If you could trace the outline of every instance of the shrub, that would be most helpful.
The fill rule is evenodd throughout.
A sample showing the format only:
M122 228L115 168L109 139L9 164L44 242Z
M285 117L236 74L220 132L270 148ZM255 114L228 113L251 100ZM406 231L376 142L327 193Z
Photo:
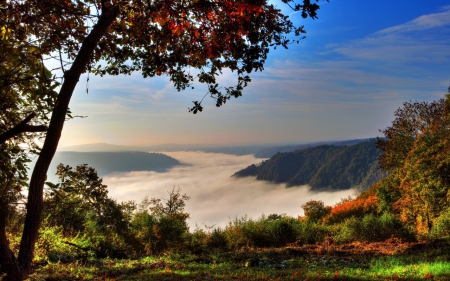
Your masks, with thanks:
M325 206L323 201L319 200L319 201L314 200L310 200L301 206L303 208L305 216L309 221L314 222L318 222L330 214L331 210L331 208L327 206L328 207Z
M263 217L258 221L249 220L243 227L243 232L244 236L248 242L249 245L257 247L270 247L273 241L272 236L270 232L270 222Z
M337 235L335 237L335 241L338 243L345 243L355 241L366 241L371 242L382 241L391 238L401 238L410 241L415 239L413 234L403 225L399 219L387 213L386 213L379 217L372 214L368 214L362 218L363 219L354 217L348 219L339 226Z
M368 214L377 214L378 206L378 200L376 196L370 196L364 199L356 199L352 200L351 198L342 200L341 202L337 204L332 208L331 213L327 220L328 223L339 223L344 221L349 218L354 217L362 218Z
M318 242L322 242L325 240L326 234L330 232L330 228L329 226L325 226L320 224L307 221L303 221L298 223L296 228L297 238L297 243L301 245L304 244L314 244Z
M80 256L84 254L79 248L75 248L67 244L65 239L63 235L63 228L60 226L54 226L52 227L43 227L40 232L39 238L36 244L35 253L35 261L64 262L72 262L76 260Z
M449 208L441 214L435 221L432 228L431 232L431 236L435 238L446 236L450 235L450 208Z
M208 236L206 240L206 246L211 249L226 249L228 244L227 237L224 231L223 230L219 228L215 228Z
M243 227L248 221L247 217L245 215L244 217L238 218L237 217L233 220L229 222L224 231L227 240L227 244L228 248L233 250L237 250L245 246L248 246L249 241L247 239L244 235Z
M196 229L191 233L187 233L185 237L188 250L192 252L198 252L203 251L206 247L206 242L208 234L202 229L198 227L196 227Z

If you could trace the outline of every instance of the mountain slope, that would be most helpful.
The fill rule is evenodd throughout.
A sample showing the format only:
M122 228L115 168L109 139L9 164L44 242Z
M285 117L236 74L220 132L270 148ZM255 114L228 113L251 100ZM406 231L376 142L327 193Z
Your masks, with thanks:
M95 168L100 177L115 172L146 171L154 171L163 172L177 165L180 165L180 162L174 158L160 153L154 153L130 151L124 152L83 152L63 151L56 153L49 168L48 175L49 180L56 180L56 168L60 163L74 167L81 164L87 164L92 167ZM30 166L34 166L34 162Z
M266 147L260 149L254 154L256 158L269 158L273 156L279 152L293 152L298 150L325 145L342 146L347 146L356 144L369 141L371 139L352 139L354 140L334 141L330 141L316 142L300 144L293 145L277 146Z
M378 168L378 164L377 159L381 152L376 149L374 140L348 146L339 146L325 145L299 150L292 152L278 153L268 160L264 161L258 165L252 165L234 174L235 177L256 176L256 180L264 180L276 183L286 183L287 187L309 184L313 190L339 190L353 188L357 188L363 190L368 188L383 177L383 173Z

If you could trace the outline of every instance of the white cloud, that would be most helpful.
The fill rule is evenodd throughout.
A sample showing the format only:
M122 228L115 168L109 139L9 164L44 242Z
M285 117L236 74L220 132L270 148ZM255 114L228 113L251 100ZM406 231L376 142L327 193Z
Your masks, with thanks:
M192 229L196 224L201 227L205 224L209 226L214 225L224 227L229 220L246 215L255 219L259 218L263 213L267 215L274 213L280 214L285 213L294 217L303 213L300 205L312 199L324 201L327 205L333 205L342 198L355 195L355 190L349 190L332 193L326 192L318 193L310 192L308 186L285 188L285 184L274 184L256 180L252 178L242 178L238 179L230 177L235 172L261 160L250 155L240 156L214 153L192 152L168 152L167 154L181 161L187 165L176 167L165 173L147 172L136 172L112 174L104 177L104 183L108 185L111 196L120 200L133 200L140 202L146 195L150 198L168 198L167 192L174 187L180 187L182 193L186 193L192 199L186 203L186 211L191 214L190 225Z
M328 45L328 52L323 52L323 54L330 54L335 53L343 55L348 58L373 61L378 61L388 65L394 65L400 63L410 63L414 62L431 63L439 63L450 60L450 37L448 36L450 27L450 9L447 9L442 12L424 15L405 23L378 31L363 38L351 41L341 44L332 44Z
M408 32L417 31L421 31L439 27L447 26L450 25L450 5L444 8L443 12L430 14L421 16L411 21L407 22L403 24L388 28L375 33L376 34L391 34Z

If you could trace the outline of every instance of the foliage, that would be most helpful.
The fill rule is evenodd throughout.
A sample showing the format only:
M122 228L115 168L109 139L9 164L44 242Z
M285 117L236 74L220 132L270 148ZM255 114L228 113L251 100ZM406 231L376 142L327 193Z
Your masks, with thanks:
M330 227L322 225L322 224L307 222L299 222L297 230L297 244L301 245L306 244L311 244L320 243L324 242L325 239L327 234L331 232L332 229Z
M134 202L130 202L118 203L108 197L108 193L107 186L102 184L102 179L99 178L95 170L86 164L77 166L75 170L71 167L60 164L57 169L57 174L59 178L59 183L55 184L47 183L48 187L45 199L45 205L46 225L50 227L61 227L64 235L74 237L79 236L83 236L83 240L84 248L96 249L97 255L105 256L112 252L118 248L137 246L136 241L130 233L129 223L133 211L136 208Z
M364 199L353 199L350 197L342 200L334 206L331 210L330 216L326 218L326 223L337 223L342 222L349 218L361 218L368 214L377 214L378 210L378 200L376 196L370 196Z
M145 247L146 253L159 253L170 248L182 248L184 243L185 236L188 232L188 226L186 222L190 215L184 212L185 202L191 199L185 194L181 196L180 189L176 190L174 188L169 194L169 199L165 200L152 198L152 199L145 198L140 205L138 212L134 214L131 224L134 232L137 236L139 240Z
M428 233L432 228L434 222L444 210L450 206L450 179L449 175L450 167L449 147L450 127L450 97L433 102L411 103L406 103L394 113L396 117L392 125L383 131L386 137L385 139L378 139L377 146L385 152L380 157L380 164L383 169L390 172L389 177L381 182L378 194L381 201L380 205L384 210L399 214L403 222L417 229L418 233Z
M286 217L286 216L276 220L265 218L267 217L263 216L257 221L250 220L243 225L242 229L243 235L248 242L247 244L250 246L259 247L270 247L283 246L289 243L294 243L297 239L297 235L296 226L298 223L298 221L292 218Z
M450 236L450 208L447 208L447 210L441 213L441 215L436 219L434 224L433 225L431 232L432 237Z
M60 226L55 226L47 227L48 226L41 228L39 239L36 245L36 252L35 261L40 262L44 261L53 262L58 262L58 261L66 263L75 261L85 253L85 252L66 243L68 239L64 236L63 232L63 228Z
M368 188L373 184L383 178L385 175L378 167L377 159L381 152L377 149L373 140L348 146L339 146L323 145L290 152L279 153L264 161L258 165L252 165L235 173L233 176L239 177L254 176L259 180L264 180L279 183L286 183L288 187L308 184L315 190L325 189L332 190L337 190L353 188L364 190Z
M355 241L366 241L371 242L382 241L391 238L398 238L405 239L412 242L415 239L413 233L404 226L399 219L388 213L385 213L378 217L372 214L365 215L362 219L354 217L348 219L339 226L338 231L334 238L337 243L345 243Z
M302 205L302 207L305 215L308 221L314 222L318 222L322 219L327 216L331 213L331 208L327 206L326 208L322 200L317 201L315 200L311 200Z
M0 8L0 134L0 213L7 217L13 212L17 203L23 203L24 197L22 191L28 186L27 179L27 165L31 156L40 150L35 141L42 137L42 132L46 131L49 119L48 115L51 111L57 95L55 89L59 84L52 79L50 71L45 68L38 46L35 41L26 41L27 31L24 25L17 23L12 24L16 16L6 3L1 2Z

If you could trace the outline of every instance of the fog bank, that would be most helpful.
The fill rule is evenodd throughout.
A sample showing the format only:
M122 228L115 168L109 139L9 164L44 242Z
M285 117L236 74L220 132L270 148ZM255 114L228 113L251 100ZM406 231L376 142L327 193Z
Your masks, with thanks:
M324 201L326 205L333 205L342 198L356 195L356 190L350 190L335 192L310 192L308 186L286 188L284 184L274 184L256 180L252 178L232 178L231 175L249 165L259 163L262 159L257 159L250 155L240 156L217 153L193 152L163 152L179 161L185 165L175 167L163 173L148 171L117 173L104 176L104 182L109 188L110 196L120 201L135 200L138 204L146 195L150 198L168 198L168 193L173 187L180 188L181 193L185 193L192 198L186 203L186 211L190 213L189 224L192 230L196 224L201 227L214 225L223 227L232 219L246 215L250 218L257 219L263 214L286 214L292 216L304 215L300 206L311 199Z

